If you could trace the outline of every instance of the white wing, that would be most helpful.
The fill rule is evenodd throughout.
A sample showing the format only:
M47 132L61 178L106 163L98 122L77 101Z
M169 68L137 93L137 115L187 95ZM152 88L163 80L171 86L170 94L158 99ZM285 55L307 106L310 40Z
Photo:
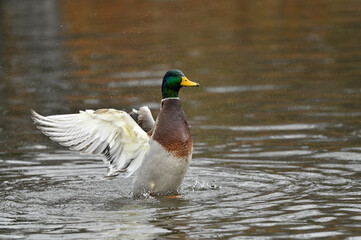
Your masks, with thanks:
M76 150L86 154L102 155L104 161L108 166L107 176L115 176L123 172L128 172L127 177L137 170L142 163L145 154L149 147L149 137L130 116L126 112L113 109L100 109L96 111L90 110L82 111L78 114L71 114L47 116L42 116L32 110L32 117L37 126L45 135L49 136L51 140L58 142L62 145L68 147L72 150Z

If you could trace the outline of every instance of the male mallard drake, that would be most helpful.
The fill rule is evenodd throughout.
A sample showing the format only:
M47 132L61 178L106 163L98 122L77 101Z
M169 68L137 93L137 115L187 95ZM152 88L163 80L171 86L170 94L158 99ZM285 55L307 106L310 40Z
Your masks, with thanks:
M162 84L162 94L161 109L155 123L148 107L141 107L138 111L134 110L130 115L123 111L112 109L105 109L81 111L77 114L71 114L47 116L42 116L32 110L32 117L38 128L52 140L58 142L62 145L86 154L101 155L108 166L107 176L116 176L123 172L128 173L127 177L138 170L134 185L133 194L138 197L145 194L158 195L164 195L176 193L188 168L192 155L192 140L188 124L178 96L179 89L184 86L191 87L199 86L199 84L188 80L180 70L170 70L165 74Z

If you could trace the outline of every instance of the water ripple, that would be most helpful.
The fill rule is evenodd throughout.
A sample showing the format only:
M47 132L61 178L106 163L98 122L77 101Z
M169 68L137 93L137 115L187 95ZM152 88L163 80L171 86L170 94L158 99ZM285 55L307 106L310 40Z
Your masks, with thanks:
M200 126L200 128L205 129L216 129L223 130L242 131L248 132L267 131L280 131L301 130L323 129L328 128L339 128L343 126L342 124L332 124L320 123L318 124L288 124L280 125L258 126L208 126Z
M208 92L213 93L235 93L240 92L259 91L264 91L275 90L283 88L287 87L286 86L276 85L251 85L247 86L225 86L211 87L207 87L204 89Z

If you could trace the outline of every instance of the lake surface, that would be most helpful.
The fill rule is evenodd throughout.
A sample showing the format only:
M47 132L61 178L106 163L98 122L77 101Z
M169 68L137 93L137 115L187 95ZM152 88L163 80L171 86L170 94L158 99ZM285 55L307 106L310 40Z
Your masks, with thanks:
M62 1L0 1L0 239L259 239L361 239L361 6L359 1L206 1ZM159 111L161 80L166 70L180 68L189 79L201 83L201 88L181 89L180 97L190 125L194 143L193 160L180 190L182 199L153 198L138 200L132 198L132 178L103 178L106 169L101 160L69 151L45 137L33 124L30 118L30 108L44 115L73 113L79 110L109 107L128 110L148 104L155 117Z

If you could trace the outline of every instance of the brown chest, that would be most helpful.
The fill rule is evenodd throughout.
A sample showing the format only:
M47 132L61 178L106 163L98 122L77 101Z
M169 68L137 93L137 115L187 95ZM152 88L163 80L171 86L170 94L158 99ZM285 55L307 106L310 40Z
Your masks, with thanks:
M181 107L179 99L167 99L162 102L162 107L157 119L155 129L152 138L160 144L169 152L175 156L179 158L186 158L192 154L192 140L188 124L187 123L185 115Z

